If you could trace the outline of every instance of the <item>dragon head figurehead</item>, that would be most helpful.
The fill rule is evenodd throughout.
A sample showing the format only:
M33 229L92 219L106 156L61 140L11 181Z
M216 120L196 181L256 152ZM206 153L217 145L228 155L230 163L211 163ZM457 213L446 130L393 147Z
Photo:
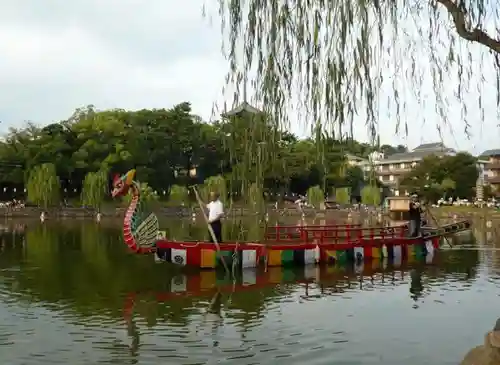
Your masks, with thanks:
M136 173L135 169L132 169L125 174L121 176L119 175L115 175L112 185L113 187L112 194L111 192L112 197L125 196L128 192L130 187L133 183L133 178L135 177L135 173Z

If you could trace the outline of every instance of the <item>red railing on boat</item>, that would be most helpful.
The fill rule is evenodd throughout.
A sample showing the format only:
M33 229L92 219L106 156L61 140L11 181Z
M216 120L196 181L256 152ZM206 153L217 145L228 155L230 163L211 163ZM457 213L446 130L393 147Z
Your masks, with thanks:
M309 230L322 229L334 232L345 232L357 228L361 228L361 224L341 224L339 225L304 225L306 226L297 225L271 226L266 229L265 237L266 241L280 242L284 243L288 242L292 243L303 242L307 242L308 237L307 233Z
M397 226L395 227L370 227L366 228L358 227L349 229L343 232L336 230L331 230L319 228L305 229L305 242L332 243L339 243L348 241L349 242L366 239L373 241L373 240L406 237L407 233L407 226Z
M266 233L266 240L281 243L295 243L300 242L305 243L309 242L330 243L337 243L349 241L353 241L363 239L380 239L405 237L407 234L407 225L392 227L362 227L358 224L343 224L345 225L303 226L280 226L268 227Z

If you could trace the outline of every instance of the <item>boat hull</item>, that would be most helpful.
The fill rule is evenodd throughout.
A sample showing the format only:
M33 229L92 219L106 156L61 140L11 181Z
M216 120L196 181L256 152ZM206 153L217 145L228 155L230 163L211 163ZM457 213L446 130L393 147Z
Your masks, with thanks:
M430 257L438 250L441 236L434 236L426 238L409 238L361 240L351 242L322 244L313 242L307 243L273 245L267 246L263 244L253 243L240 244L236 243L226 243L220 245L220 252L213 244L204 242L196 243L169 241L165 240L157 242L157 256L164 261L181 266L189 266L204 269L215 269L222 264L222 257L227 265L234 266L238 269L253 268L263 265L271 267L282 266L303 266L313 264L322 264L333 265L348 262L375 259L390 259L396 261L411 260L415 258Z

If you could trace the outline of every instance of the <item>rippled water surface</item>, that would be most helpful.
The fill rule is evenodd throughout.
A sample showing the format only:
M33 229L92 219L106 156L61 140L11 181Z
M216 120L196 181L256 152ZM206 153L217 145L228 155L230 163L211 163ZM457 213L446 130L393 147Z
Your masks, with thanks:
M0 365L61 364L381 364L389 365L458 364L468 350L479 344L500 315L500 252L483 250L485 246L494 247L493 243L471 243L481 246L482 250L459 250L443 252L430 264L415 263L394 267L385 263L372 263L353 268L291 270L275 269L266 272L248 272L234 283L220 274L184 275L165 264L154 264L152 257L139 257L127 254L119 242L120 230L89 225L52 225L29 227L24 233L7 232L1 235L0 268ZM217 283L220 294L211 288Z

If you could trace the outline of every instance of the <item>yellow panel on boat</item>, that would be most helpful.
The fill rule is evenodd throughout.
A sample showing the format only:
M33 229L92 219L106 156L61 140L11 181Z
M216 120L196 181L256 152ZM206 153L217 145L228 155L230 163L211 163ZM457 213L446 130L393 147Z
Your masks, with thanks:
M382 257L380 248L373 247L372 250L372 258L375 259L380 259Z
M268 253L268 260L267 265L270 266L282 266L281 250L269 250Z
M217 280L216 273L215 271L201 271L200 274L200 289L204 290L209 289L216 287Z
M376 259L375 256L371 262L371 266L372 270L377 270L381 268L382 266L380 258L377 257Z
M406 245L407 254L407 258L408 262L414 262L415 260L415 256L416 256L415 252L414 247L413 245Z
M283 269L280 267L270 267L272 268L268 268L268 272L269 276L268 276L270 284L271 283L280 283L282 282L283 274ZM279 253L280 253L280 251L276 251Z
M214 250L206 249L202 249L201 252L201 265L200 263L201 268L215 268L216 266L216 251Z
M328 264L335 263L337 259L337 251L333 250L325 250L325 255L326 263Z

